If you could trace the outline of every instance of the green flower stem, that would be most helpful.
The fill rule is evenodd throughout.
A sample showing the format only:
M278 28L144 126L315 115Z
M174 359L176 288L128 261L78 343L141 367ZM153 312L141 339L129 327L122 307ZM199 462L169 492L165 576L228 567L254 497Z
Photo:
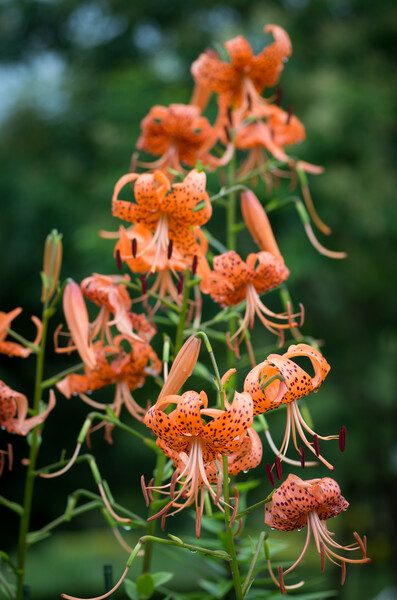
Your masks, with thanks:
M180 314L176 334L174 351L176 356L182 346L183 340L183 336L187 315L188 304L190 291L190 269L186 269L184 276L184 282L182 300L182 304L180 310Z
M142 573L150 572L151 562L153 550L153 541L157 541L157 538L153 538L155 531L157 521L155 519L148 522L146 526L146 535L142 539L146 542L145 546ZM164 470L166 462L166 455L162 452L157 454L156 469L155 467L154 487L160 486L162 483ZM160 496L159 492L153 491L153 501L150 506L148 517L152 516L156 513L155 502Z
M41 388L44 389L51 387L61 380L63 378L70 374L72 374L84 368L85 366L84 362L81 362L73 366L60 372L52 377L45 380L41 383Z
M246 191L247 187L243 185L239 184L226 188L221 188L220 192L219 193L209 197L210 202L212 203L219 199L220 198L234 194L239 191ZM234 177L234 165L233 167L233 179ZM231 162L233 162L234 164L233 158Z
M23 600L23 594L25 571L25 566L27 547L27 538L29 527L34 488L36 463L40 442L39 432L42 426L33 429L30 438L30 449L28 466L26 476L23 508L23 512L21 516L18 542L17 575L17 583L16 600ZM43 377L45 348L48 326L48 321L52 313L48 309L48 300L46 300L43 307L42 324L42 335L39 347L39 351L36 356L36 371L32 413L36 416L39 412L39 407L42 391L41 385Z
M139 541L142 544L155 543L179 547L189 550L193 552L199 552L205 555L211 556L225 560L230 561L231 557L226 552L222 551L216 551L183 542L181 539L176 536L169 534L170 539L159 538L151 535L146 535L140 538Z
M6 333L11 337L19 342L24 346L28 348L33 352L37 354L40 350L40 346L38 346L30 342L25 338L16 332L9 328L6 328Z
M3 576L0 571L0 580L1 586L5 589L7 593L9 598L13 600L15 599L15 595L13 590L8 583L4 576Z
M5 506L9 509L21 516L22 516L23 512L23 508L20 504L13 502L2 496L0 496L0 505L4 505Z
M49 536L51 531L63 523L68 522L72 518L78 516L87 512L94 509L103 507L103 503L100 497L98 497L98 501L89 502L81 506L74 509L71 513L70 517L65 513L52 521L39 530L28 533L27 540L28 544L31 545Z
M265 499L251 506L240 512L236 514L236 520L241 518L245 516L251 512L252 511L263 506L271 501L273 493L273 490Z
M197 339L199 337L203 339L207 350L209 354L211 362L213 367L216 380L218 396L218 404L220 404L223 411L225 407L224 404L224 400L222 394L221 395L222 390L222 386L221 379L218 367L213 350L208 337L206 333L201 331L196 334Z
M230 564L234 585L236 600L243 600L243 595L237 557L232 530L230 526L230 509L229 504L230 500L229 487L228 461L227 456L223 456L223 469L224 491L224 502L225 500L224 515L226 536L228 552L231 559Z
M259 536L257 545L256 550L252 559L247 575L242 588L243 596L245 596L249 589L251 582L251 577L256 564L258 560L259 556L266 533L262 531Z

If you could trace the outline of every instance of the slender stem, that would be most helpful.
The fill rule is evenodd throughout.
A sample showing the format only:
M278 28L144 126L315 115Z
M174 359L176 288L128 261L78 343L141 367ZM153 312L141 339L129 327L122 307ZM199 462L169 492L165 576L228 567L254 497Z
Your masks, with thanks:
M243 587L242 591L244 597L249 589L251 577L259 556L266 533L262 531L259 536L257 545L256 550L251 562Z
M43 390L54 385L63 378L68 375L74 373L79 370L84 368L84 361L77 364L60 372L52 377L47 379L42 382L41 387Z
M230 513L229 500L230 502L229 486L228 463L227 456L223 456L223 472L224 490L225 512L224 512L226 536L228 552L231 558L230 564L234 585L236 600L243 600L243 596L237 557L232 530L230 526Z
M155 531L157 521L155 519L148 522L146 528L146 535L142 539L146 542L145 546L142 573L150 572L151 562L153 550L153 541L158 539L153 538ZM163 473L166 462L166 456L162 453L157 454L157 459L155 471L154 487L160 486L163 479ZM160 496L159 492L153 491L153 501L150 506L148 517L152 516L156 513L155 502Z
M23 507L23 512L21 516L18 545L17 576L17 585L16 600L23 600L23 595L27 546L27 537L29 528L35 478L35 468L40 442L40 437L39 435L40 427L35 427L32 432L30 439L30 449L28 467L26 475L25 489ZM39 406L42 392L41 385L43 377L45 350L46 339L48 327L48 320L53 312L48 310L48 299L46 298L43 309L42 321L43 329L38 353L36 356L36 371L33 404L33 415L37 415L39 411Z
M271 501L273 493L273 490L265 499L251 506L240 512L236 514L236 519L240 519L248 514L252 511L263 506Z
M184 276L184 282L183 291L182 302L176 335L175 342L175 346L174 350L176 355L180 349L182 345L183 339L183 335L185 328L185 324L187 316L188 303L189 299L190 288L189 284L190 280L190 270L186 269Z
M226 552L222 551L215 551L210 549L195 545L185 543L181 539L169 534L170 539L160 538L150 535L146 535L140 538L139 541L140 544L157 543L159 544L175 546L184 548L194 552L198 552L221 559L230 561L230 556Z
M39 346L36 345L32 343L22 336L16 332L9 328L6 328L6 332L9 336L13 338L19 342L24 346L33 351L31 352L38 353L39 351Z
M226 188L222 188L218 194L212 195L209 199L211 203L225 196L229 196L230 194L234 194L239 191L246 191L247 187L243 185L239 184ZM234 172L234 166L233 168L233 174ZM232 161L230 162L233 162L233 158ZM233 177L234 179L234 174Z

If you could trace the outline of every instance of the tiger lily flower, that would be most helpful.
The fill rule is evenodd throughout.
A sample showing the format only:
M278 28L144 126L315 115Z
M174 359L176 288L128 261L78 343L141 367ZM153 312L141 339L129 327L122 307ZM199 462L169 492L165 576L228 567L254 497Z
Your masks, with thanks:
M333 539L333 533L328 530L326 521L348 508L349 504L341 494L340 488L336 481L328 477L320 479L303 480L291 473L280 487L274 491L271 502L265 505L265 523L271 527L283 531L299 530L307 526L307 534L304 547L300 555L293 565L283 572L280 578L281 582L277 581L271 569L270 561L268 561L269 571L274 582L279 586L283 584L283 577L295 569L302 560L308 548L312 534L314 539L317 551L321 556L321 571L323 571L325 558L342 568L342 586L345 580L346 570L346 563L355 564L361 564L371 562L366 555L366 544L355 531L354 536L358 543L343 547ZM350 552L360 550L363 558L353 559L342 555L342 552Z
M159 374L161 370L161 362L148 342L128 340L131 347L130 352L126 353L119 344L121 340L114 338L115 346L104 346L99 342L95 344L96 369L85 368L85 374L70 374L56 384L57 389L67 398L77 395L85 402L96 409L103 410L109 406L118 418L124 404L130 414L139 421L142 421L147 410L136 403L131 392L143 386L147 376L154 376ZM116 386L113 403L105 405L95 401L87 395L102 388L112 384ZM113 426L105 423L105 439L112 444L111 434ZM107 356L117 354L110 362Z
M26 418L28 413L28 401L26 396L12 389L0 380L0 427L12 434L16 434L25 436L35 427L43 423L47 417L49 413L55 406L55 395L52 389L50 391L48 407L42 413L30 418Z
M289 329L298 325L291 320L296 316L286 313L276 314L267 308L260 299L260 294L267 292L277 287L288 278L289 272L281 255L275 256L269 252L265 251L249 254L245 263L235 251L231 251L214 257L213 264L214 270L204 277L200 285L200 290L204 293L210 294L214 301L224 307L231 306L236 306L245 300L246 304L245 314L241 325L232 338L244 333L248 327L252 328L256 314L265 327L270 331L281 337L284 329ZM268 318L287 319L288 323L278 323Z
M191 262L195 255L200 255L200 246L197 240L195 229L204 224L209 220L212 214L212 209L207 192L205 191L206 179L205 173L193 170L188 173L183 182L171 185L165 175L158 170L152 174L144 174L140 175L133 173L125 175L118 181L115 187L112 202L112 212L115 217L137 224L141 224L154 234L152 240L149 245L142 249L138 249L137 257L141 256L148 252L150 248L155 247L155 252L150 272L155 272L162 253L168 256L171 240L173 250L178 251L183 258ZM125 185L134 182L134 192L136 203L119 200L119 193ZM194 209L200 205L199 210Z
M109 331L110 325L115 325L119 332L128 339L140 341L140 337L133 332L130 316L130 311L132 304L131 299L123 282L130 280L128 276L108 276L97 274L86 278L82 281L80 286L83 294L86 298L101 307L100 313L95 321L92 325L92 337L94 338L99 331L107 330L110 344L112 341ZM114 319L110 320L110 313L114 314Z
M332 465L320 454L318 443L319 439L325 440L338 439L338 436L318 436L306 423L299 409L297 399L317 391L325 379L330 369L329 364L319 351L306 344L291 345L283 355L270 354L267 359L252 369L248 374L244 383L244 391L249 393L253 399L254 415L264 413L286 403L287 419L285 435L280 450L275 447L268 431L266 432L267 438L274 452L282 460L296 464L295 462L285 458L291 435L295 447L301 457L301 465L305 466L303 448L298 448L296 432L298 433L306 447L320 459L328 468L333 469ZM314 376L312 377L292 360L297 357L309 357L314 370ZM313 437L313 444L308 441L304 429ZM271 381L267 386L266 381Z
M142 133L137 143L137 149L159 156L159 159L151 163L137 163L146 168L162 170L171 181L174 176L168 171L169 167L183 174L182 163L190 167L195 167L197 160L208 166L220 166L226 163L230 157L230 148L223 158L219 159L209 154L209 151L216 142L218 137L216 130L212 127L206 118L200 115L200 111L197 106L180 104L172 104L168 107L162 106L154 106L143 120L141 124Z
M5 354L11 357L13 356L26 358L31 354L32 350L19 344L14 342L6 341L7 332L13 320L22 312L22 308L18 307L8 313L0 311L0 354ZM37 329L36 339L31 344L36 345L40 343L42 331L42 323L37 317L33 316L31 318Z
M277 84L284 64L292 52L292 48L289 36L284 29L276 25L269 25L264 28L265 33L272 33L274 42L262 50L258 55L254 56L250 45L244 37L240 36L226 42L225 46L230 56L230 63L223 62L213 51L203 53L193 64L191 70L197 86L201 89L206 89L218 94L218 100L221 111L225 116L228 107L234 107L243 118L247 110L254 112L259 117L268 115L268 104L260 95L265 88L272 87Z
M236 392L231 406L226 410L208 409L208 398L204 392L187 391L180 396L176 395L163 396L148 411L145 417L145 424L158 436L157 445L175 462L176 470L170 484L159 488L150 488L170 494L171 500L158 514L150 518L156 518L173 514L194 503L196 508L196 533L199 538L205 491L207 489L215 504L219 507L222 481L221 469L219 462L222 455L231 456L236 454L245 442L247 431L253 424L252 401L249 394ZM175 409L167 414L166 410L172 404L176 404ZM203 416L212 417L207 423L203 422ZM177 483L181 486L178 492L174 491ZM244 456L249 451L244 444ZM212 487L217 480L216 492ZM238 465L238 458L234 463Z

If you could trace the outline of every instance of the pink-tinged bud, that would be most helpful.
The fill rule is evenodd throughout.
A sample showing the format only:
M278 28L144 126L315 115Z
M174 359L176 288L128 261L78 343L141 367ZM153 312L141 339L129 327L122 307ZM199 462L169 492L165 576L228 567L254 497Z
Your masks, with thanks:
M60 234L54 229L47 237L45 243L44 251L42 276L43 282L41 301L44 302L46 298L50 298L55 290L58 282L62 261L62 234Z
M248 229L254 240L261 250L270 252L274 257L282 257L272 231L271 226L265 211L255 194L250 190L246 190L241 195L241 209L243 217Z
M73 341L81 358L88 367L92 369L96 368L96 362L94 350L91 342L89 338L89 321L88 314L82 293L79 285L72 280L70 280L65 287L63 299L63 306L65 318Z
M174 361L172 367L161 391L159 395L159 399L172 394L177 394L192 373L198 359L201 344L201 340L194 336L190 336L181 348Z

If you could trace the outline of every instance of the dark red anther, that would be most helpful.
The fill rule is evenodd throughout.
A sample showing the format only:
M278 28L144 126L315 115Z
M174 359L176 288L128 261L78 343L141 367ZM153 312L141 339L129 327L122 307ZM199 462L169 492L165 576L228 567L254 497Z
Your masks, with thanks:
M282 479L282 467L280 458L277 456L275 460L275 470L277 478L280 480Z
M306 468L305 467L305 452L303 447L300 447L299 450L300 457L300 461L302 469Z
M182 293L184 285L184 275L182 274L180 274L180 277L177 286L177 293L180 294Z
M227 113L228 121L231 127L233 126L232 114L232 110L230 106L227 109Z
M134 258L136 258L137 250L137 239L135 238L133 238L131 242L132 252L133 259Z
M265 469L266 467L266 473L269 480L269 481L274 488L275 484L275 480L270 463L266 463Z
M252 110L252 99L250 94L247 94L247 110L250 111Z
M198 256L194 254L192 262L191 272L193 276L196 274L198 263Z
M282 87L281 85L277 87L276 94L275 104L279 106L281 106L282 94Z
M141 274L140 276L142 291L143 294L146 294L148 289L147 280L145 274Z
M339 448L342 453L345 449L346 441L346 427L344 426L342 426L339 433Z
M317 458L320 454L319 443L318 437L315 433L313 436L313 444Z
M291 106L289 106L287 110L288 114L286 124L289 125L290 123L291 118L293 114L293 107Z
M224 132L228 143L232 142L231 141L231 138L229 130L230 129L226 126L224 126Z
M275 138L275 134L274 131L272 127L267 128L269 129L269 132L272 140L273 142Z
M172 256L173 248L173 241L171 238L169 241L167 253L167 259L170 260Z
M118 270L122 271L122 261L120 253L121 252L117 249L115 253L116 267L117 265Z

